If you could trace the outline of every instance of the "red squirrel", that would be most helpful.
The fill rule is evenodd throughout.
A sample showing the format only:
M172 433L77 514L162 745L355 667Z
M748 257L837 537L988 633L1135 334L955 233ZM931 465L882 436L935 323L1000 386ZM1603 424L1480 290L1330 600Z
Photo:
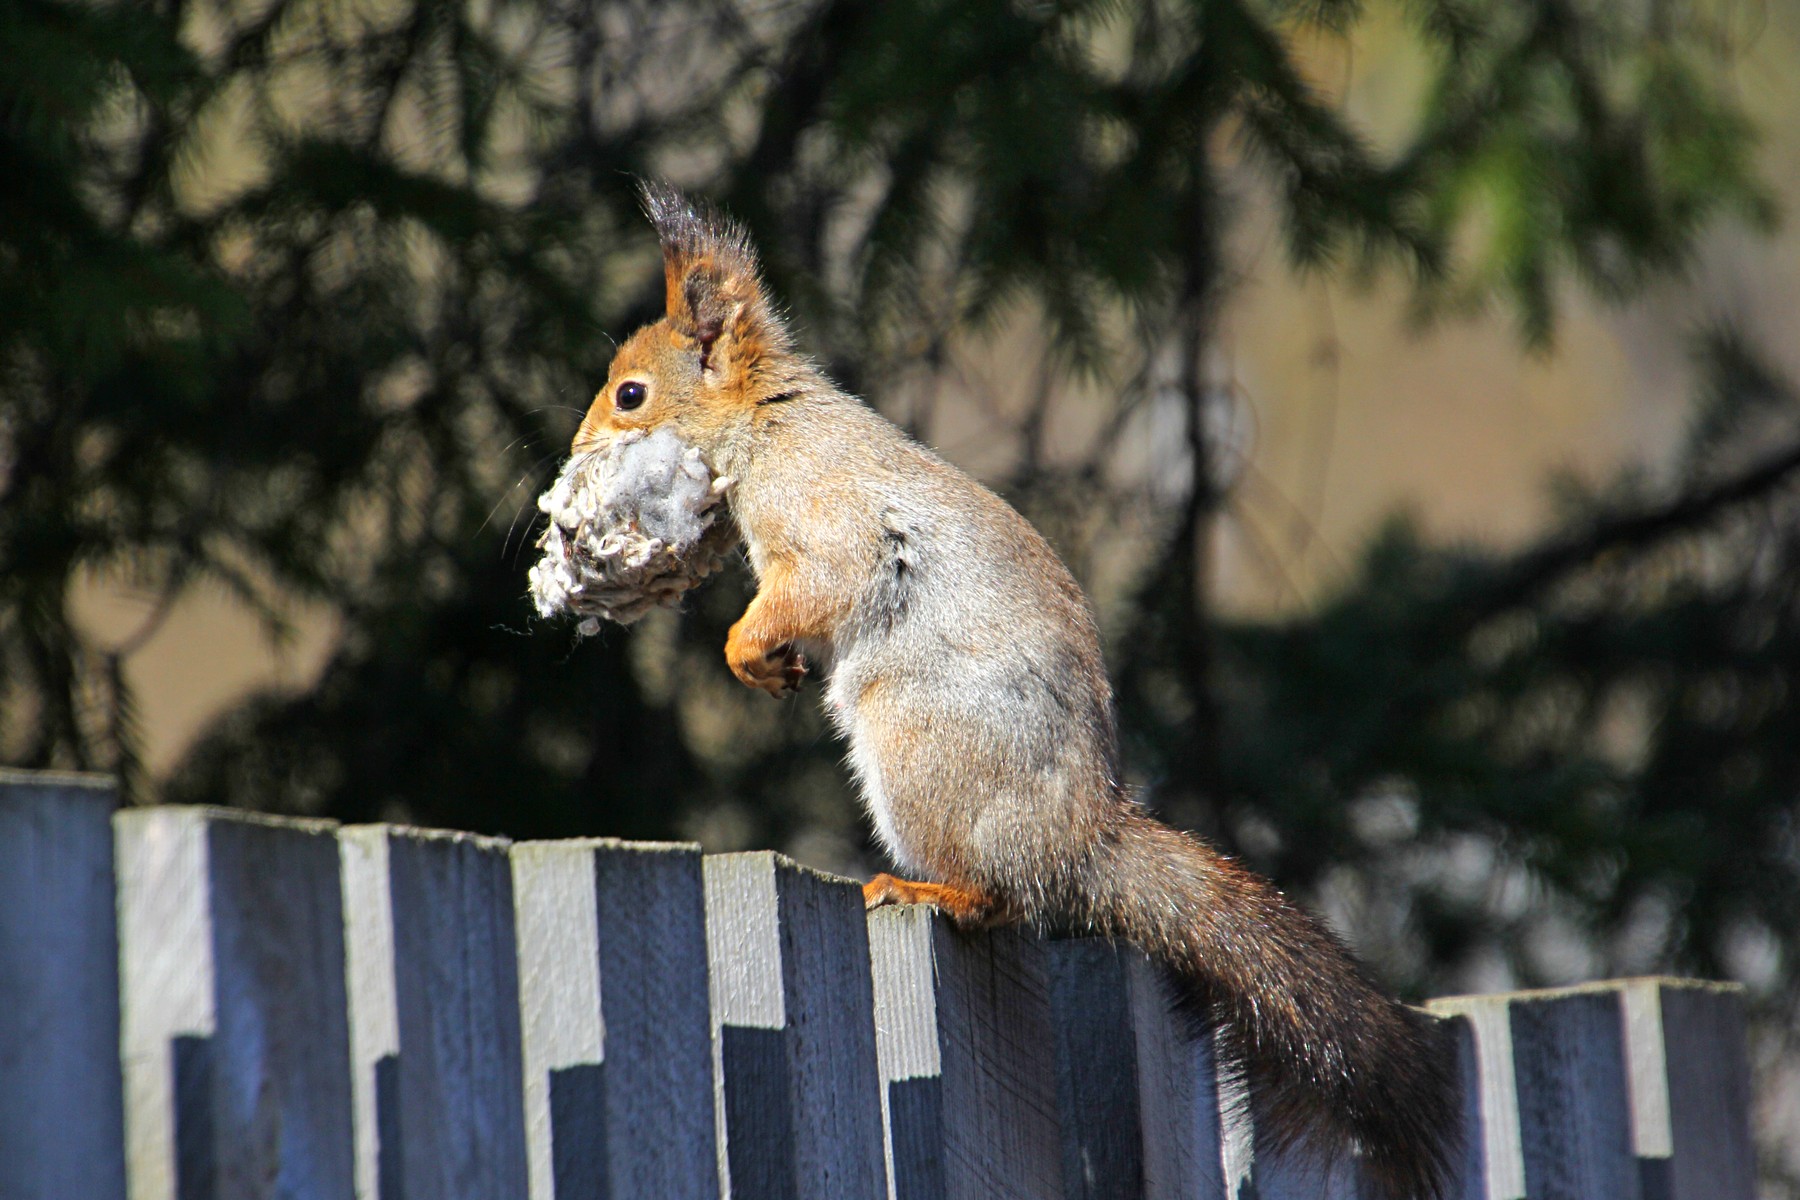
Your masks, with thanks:
M641 197L663 247L667 313L623 343L573 442L576 452L602 447L624 431L669 428L735 484L728 498L759 589L727 637L726 661L742 683L782 696L818 669L826 672L825 698L882 847L911 880L880 874L864 888L867 904L927 903L963 927L1015 921L1132 941L1163 966L1246 1085L1262 1144L1334 1154L1354 1147L1368 1178L1395 1200L1436 1200L1446 1187L1460 1113L1449 1041L1431 1019L1383 994L1335 936L1266 881L1197 839L1155 820L1121 784L1112 696L1093 615L1078 584L1042 536L1005 502L835 385L798 351L761 282L756 254L741 226L661 185L645 184Z

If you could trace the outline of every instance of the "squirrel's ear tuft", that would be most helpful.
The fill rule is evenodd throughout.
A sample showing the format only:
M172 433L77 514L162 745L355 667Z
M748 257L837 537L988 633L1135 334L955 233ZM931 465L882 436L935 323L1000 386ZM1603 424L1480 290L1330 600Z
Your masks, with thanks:
M668 184L642 180L639 190L644 210L657 231L664 258L667 318L675 329L697 340L703 367L739 373L753 369L769 353L788 349L787 334L764 296L756 254L743 227L707 204L694 202Z

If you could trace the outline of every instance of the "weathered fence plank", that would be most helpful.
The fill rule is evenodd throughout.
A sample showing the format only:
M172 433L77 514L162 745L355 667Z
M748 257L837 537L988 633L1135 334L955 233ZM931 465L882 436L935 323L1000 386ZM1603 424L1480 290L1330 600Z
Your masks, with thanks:
M1749 1126L1750 1086L1742 1008L1736 988L1675 979L1651 978L1626 981L1621 987L1631 1085L1633 1142L1642 1174L1644 1200L1750 1200L1755 1193L1754 1156Z
M945 1194L942 1065L931 962L932 918L923 908L882 908L869 915L869 933L885 1163L890 1196L898 1200L940 1200Z
M1455 1153L1450 1184L1446 1192L1446 1200L1484 1200L1488 1197L1487 1142L1483 1134L1483 1084L1475 1024L1469 1016L1441 1013L1438 1018L1447 1022L1455 1049L1457 1078L1459 1082L1461 1143ZM1516 1109L1514 1105L1511 1128L1516 1136Z
M1136 1200L1144 1195L1144 1148L1141 1130L1137 1049L1127 963L1136 953L1104 939L1057 939L1042 944L1054 1045L1063 1188L1065 1200Z
M519 957L524 1095L531 1200L554 1200L559 1181L566 1195L574 1194L577 1175L589 1195L607 1197L604 1096L601 1091L605 1035L600 1001L599 921L592 844L524 842L511 851Z
M62 1200L66 1197L121 1200L125 1194L122 1082L118 1045L119 1003L118 950L114 895L113 788L101 777L0 772L0 1196L13 1200Z
M1044 946L1010 929L975 938L959 935L923 908L892 908L871 914L870 929L889 1147L895 1200L958 1200L980 1197L1050 1200L1064 1195L1064 1164L1054 1031Z
M399 1039L394 960L392 901L388 875L388 834L386 826L356 826L339 829L339 842L345 928L354 1125L356 1193L360 1200L397 1200L401 1198L397 1082Z
M1535 1200L1556 1200L1560 1197L1603 1197L1638 1200L1641 1184L1630 1141L1630 1116L1621 1009L1617 995L1596 992L1513 1002L1510 1015L1527 1195Z
M353 1193L353 1152L342 912L336 840L327 825L195 808L125 811L116 818L123 1001L121 1050L126 1078L129 1188L134 1200L288 1197L349 1200Z
M206 818L195 810L154 810L122 813L117 820L118 913L121 965L121 1051L124 1082L129 1192L134 1200L186 1200L201 1193L198 1176L204 1173L210 1191L210 1165L200 1157L212 1140L196 1136L210 1120L210 1097L194 1082L195 1048L214 1033L213 956L207 877Z
M1144 1194L1147 1200L1226 1200L1223 1133L1217 1073L1210 1034L1195 1029L1193 1020L1176 1009L1175 997L1162 972L1141 953L1128 954L1127 975L1137 1047L1138 1093L1144 1160ZM1239 1139L1247 1142L1247 1128Z
M1480 1161L1480 1173L1465 1180L1467 1200L1525 1200L1525 1170L1508 995L1447 997L1431 1001L1427 1007L1437 1015L1465 1020L1476 1069L1472 1085L1479 1120L1467 1127L1466 1149Z
M860 889L848 881L831 879L767 852L710 856L704 862L709 977L715 1038L719 1167L724 1193L736 1200L771 1200L778 1197L863 1200L885 1194L869 946Z
M639 1196L689 1200L718 1196L703 879L698 847L604 841L521 842L511 850L519 942L526 1104L533 1200L620 1200Z
M387 826L344 829L345 858L359 874L349 892L360 899L386 891L386 912L378 900L347 913L353 964L351 1004L360 1039L356 1067L374 1125L357 1144L375 1160L361 1162L358 1179L375 1182L378 1200L522 1200L527 1191L517 952L508 845L502 840Z

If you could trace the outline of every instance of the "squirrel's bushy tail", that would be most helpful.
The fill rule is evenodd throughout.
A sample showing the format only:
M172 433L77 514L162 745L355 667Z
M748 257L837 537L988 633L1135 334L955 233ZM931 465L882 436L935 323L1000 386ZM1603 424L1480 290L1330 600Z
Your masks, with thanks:
M1454 1065L1448 1037L1431 1019L1396 1002L1376 987L1334 935L1269 884L1204 844L1135 810L1127 810L1097 856L1087 890L1087 923L1100 932L1132 940L1171 971L1187 1005L1214 1030L1222 1061L1243 1074L1261 1145L1290 1150L1300 1142L1326 1156L1357 1146L1367 1175L1396 1200L1435 1200L1443 1194L1460 1133Z

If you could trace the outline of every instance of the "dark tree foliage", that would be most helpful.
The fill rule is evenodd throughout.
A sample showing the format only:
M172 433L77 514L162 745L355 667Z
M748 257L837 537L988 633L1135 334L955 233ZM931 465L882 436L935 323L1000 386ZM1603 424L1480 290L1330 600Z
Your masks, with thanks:
M1347 863L1361 863L1377 906L1429 936L1420 966L1435 974L1498 950L1519 977L1540 982L1580 974L1675 970L1713 977L1748 974L1766 985L1777 962L1792 959L1800 926L1800 852L1795 803L1800 794L1800 602L1800 394L1767 373L1728 332L1705 338L1697 353L1715 400L1697 426L1687 473L1673 485L1623 479L1607 492L1574 499L1564 530L1517 556L1428 546L1401 520L1370 545L1357 576L1307 620L1281 626L1234 625L1223 630L1219 680L1226 731L1224 822L1243 828L1283 878L1315 880Z
M1766 947L1800 954L1795 768L1794 393L1724 330L1702 339L1694 442L1676 477L1575 497L1545 543L1510 556L1431 545L1397 522L1316 612L1279 624L1220 623L1204 589L1213 525L1231 517L1204 357L1227 278L1226 234L1243 204L1272 204L1295 262L1319 269L1404 272L1423 316L1498 304L1542 345L1571 286L1616 299L1682 266L1716 220L1771 220L1704 4L1578 0L1411 0L1400 5L1431 77L1417 119L1378 148L1315 88L1310 51L1365 17L1345 0L790 0L93 2L12 0L0 6L0 752L13 764L116 770L134 800L157 795L359 819L387 816L523 835L668 835L726 815L728 840L779 845L851 817L836 749L810 705L774 706L735 687L717 658L748 581L712 584L682 613L583 643L532 618L523 594L535 497L607 364L611 342L659 305L655 250L630 198L634 175L671 176L747 221L806 344L841 381L929 433L934 387L956 340L1023 311L1042 321L1050 360L1025 408L1008 411L1012 472L998 481L1076 560L1131 528L1138 573L1108 634L1135 772L1150 802L1243 852L1287 884L1339 897L1362 942L1396 981L1442 987L1500 960L1522 978L1650 966L1738 973ZM330 605L345 632L318 688L256 699L219 722L170 781L144 779L122 663L193 586L224 586L280 630L291 597ZM102 641L71 622L70 593L88 578L123 580L159 600L143 629ZM1118 469L1122 433L1154 407L1176 416L1174 482ZM1084 454L1052 450L1052 409L1096 405ZM1800 976L1776 970L1763 994L1791 1004Z
M1765 370L1730 333L1712 333L1698 351L1707 392L1680 480L1654 488L1632 478L1573 502L1564 530L1516 557L1430 546L1398 521L1368 548L1358 575L1308 619L1281 627L1236 625L1220 630L1221 791L1215 817L1255 859L1282 879L1320 884L1392 973L1425 989L1662 973L1738 979L1749 985L1755 1063L1772 1076L1792 1070L1800 993L1792 965L1800 951L1800 394ZM1776 1119L1765 1131L1761 1165L1769 1195L1796 1194L1791 1135ZM1167 727L1142 718L1132 723L1157 759Z

